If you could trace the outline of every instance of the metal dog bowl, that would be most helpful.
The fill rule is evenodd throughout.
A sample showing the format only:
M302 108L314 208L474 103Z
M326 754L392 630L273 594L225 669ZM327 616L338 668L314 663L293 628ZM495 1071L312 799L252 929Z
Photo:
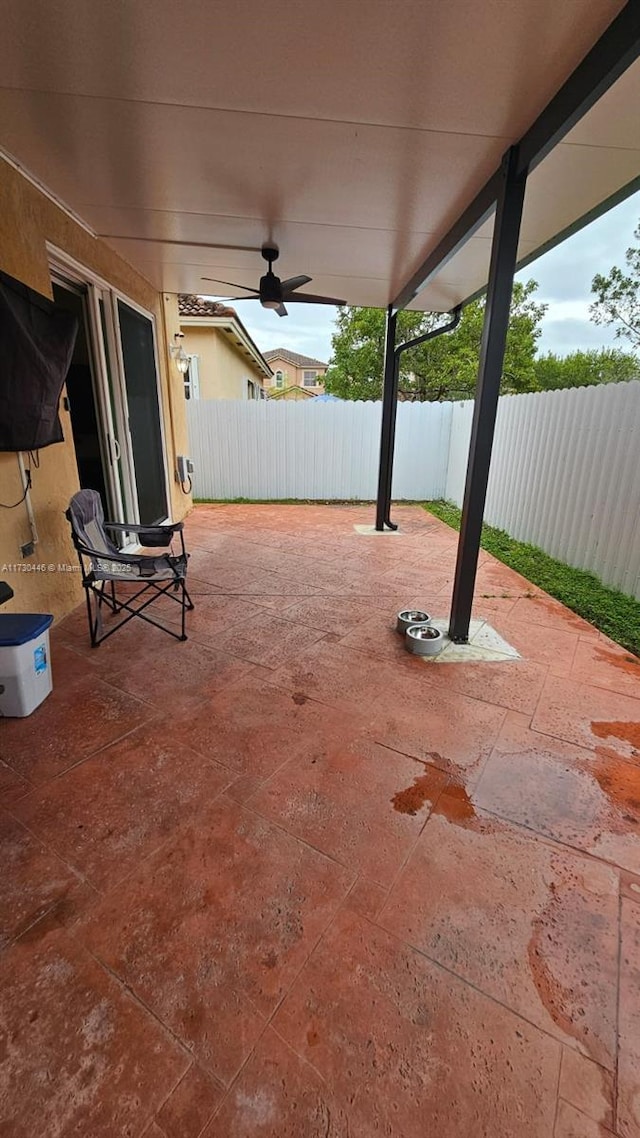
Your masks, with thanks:
M429 625L421 625L412 625L407 629L405 637L405 645L408 651L421 656L436 656L443 647L443 635L440 630Z
M398 613L396 625L397 632L404 635L407 631L409 627L429 624L432 618L427 612L420 610L403 610Z

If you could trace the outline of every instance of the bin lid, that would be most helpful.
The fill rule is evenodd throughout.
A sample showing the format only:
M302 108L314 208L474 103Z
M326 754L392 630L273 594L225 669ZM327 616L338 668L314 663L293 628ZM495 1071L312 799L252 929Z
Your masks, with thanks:
M0 614L0 647L10 647L22 645L39 636L51 626L54 617L50 614Z

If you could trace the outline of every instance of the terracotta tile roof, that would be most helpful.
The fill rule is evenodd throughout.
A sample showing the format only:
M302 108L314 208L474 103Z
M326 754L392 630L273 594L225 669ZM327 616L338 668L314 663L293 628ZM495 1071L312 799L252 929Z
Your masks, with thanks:
M307 398L313 399L317 398L316 394L308 389L300 385L293 384L284 388L276 389L269 389L268 398L271 400L284 398L289 393L293 391L299 392Z
M237 314L234 309L229 307L222 303L208 300L193 294L178 294L179 316L228 317L233 317L237 318Z
M320 367L325 368L329 365L318 359L300 354L285 348L277 348L263 353L265 358L270 362L277 358L282 359L296 367Z

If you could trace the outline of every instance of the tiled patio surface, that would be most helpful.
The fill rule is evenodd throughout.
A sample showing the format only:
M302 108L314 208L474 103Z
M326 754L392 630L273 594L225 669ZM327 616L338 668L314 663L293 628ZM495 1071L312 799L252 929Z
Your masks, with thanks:
M640 664L586 623L483 553L475 609L522 655L515 663L433 665L407 655L392 628L397 609L418 604L439 616L448 612L456 537L419 508L398 508L403 535L388 539L358 536L352 526L371 521L371 507L211 506L196 509L187 524L194 601L187 644L178 643L138 621L92 653L81 609L52 632L55 692L30 719L0 724L2 855L0 989L0 1135L12 1138L137 1138L603 1138L640 1136Z

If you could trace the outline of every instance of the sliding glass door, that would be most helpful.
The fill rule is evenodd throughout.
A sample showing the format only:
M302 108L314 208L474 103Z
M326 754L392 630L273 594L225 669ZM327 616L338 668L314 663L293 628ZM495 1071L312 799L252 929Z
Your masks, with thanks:
M83 332L77 354L76 368L70 376L69 398L81 486L98 490L110 520L152 525L165 521L169 513L169 485L167 479L166 454L159 386L154 322L150 315L76 267L55 264L51 266L57 304L77 306Z
M163 436L159 400L153 322L119 298L117 302L117 318L119 327L128 421L135 474L139 518L142 524L157 524L167 518L168 509Z

